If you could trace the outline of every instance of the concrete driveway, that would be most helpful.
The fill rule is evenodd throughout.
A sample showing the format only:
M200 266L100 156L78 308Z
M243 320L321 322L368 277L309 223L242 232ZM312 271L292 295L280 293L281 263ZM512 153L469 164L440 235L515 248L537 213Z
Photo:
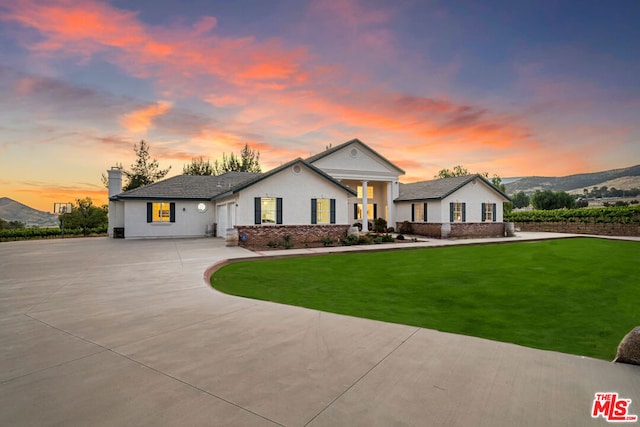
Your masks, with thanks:
M484 426L584 426L609 424L602 418L590 417L595 392L617 392L621 398L633 399L628 412L640 415L640 367L630 366L406 326L373 321L223 295L209 288L202 278L206 268L225 258L257 256L240 248L226 248L222 239L156 240L128 241L93 238L0 243L0 425L121 426L223 425L240 426L267 425L304 426L369 425Z

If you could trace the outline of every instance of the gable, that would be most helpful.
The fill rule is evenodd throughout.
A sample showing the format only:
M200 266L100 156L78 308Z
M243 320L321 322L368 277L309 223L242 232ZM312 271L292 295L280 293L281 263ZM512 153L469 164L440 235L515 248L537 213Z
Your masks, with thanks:
M510 201L505 197L490 184L481 179L475 179L468 182L459 188L442 198L443 202L447 203L451 201L456 201L477 202L479 203L486 202L498 203Z
M307 159L307 161L325 172L338 179L396 179L399 175L404 174L404 171L393 164L360 141L355 139Z
M485 194L488 197L506 202L511 200L506 195L496 188L484 178L480 174L471 175L417 182L408 184L401 184L399 195L395 202L408 201L433 200L441 200L450 196L459 196L463 193L473 192Z
M249 188L265 185L272 186L276 179L273 177L280 177L287 176L291 189L302 187L301 176L297 176L304 172L313 176L324 184L334 187L338 190L354 196L355 192L321 170L299 158L261 175L251 180L245 182L235 187L229 191L216 195L212 200L223 198L242 192ZM294 177L293 181L290 176Z

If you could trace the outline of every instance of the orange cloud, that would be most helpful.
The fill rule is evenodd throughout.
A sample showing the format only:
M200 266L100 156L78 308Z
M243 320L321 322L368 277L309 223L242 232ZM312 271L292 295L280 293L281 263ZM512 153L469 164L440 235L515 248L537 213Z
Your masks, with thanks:
M181 86L192 84L191 91L196 92L202 87L194 78L206 76L214 76L227 83L246 85L250 82L285 85L298 84L306 78L299 65L306 55L302 49L286 50L275 40L259 42L252 38L225 38L210 34L217 24L215 17L203 17L191 27L164 28L147 25L138 20L137 13L122 10L98 1L55 0L46 2L34 0L18 0L5 6L6 11L0 19L15 22L38 31L44 40L37 43L25 42L35 53L78 56L86 60L97 54L140 78L155 77L160 81L177 83Z
M132 112L123 116L120 121L121 125L126 128L129 132L136 133L146 133L148 129L152 126L152 122L154 118L165 114L171 109L172 103L168 101L164 101L160 100L155 104Z
M114 114L128 132L142 133L154 128L164 142L153 146L153 154L165 159L189 160L201 154L214 160L224 152L238 152L246 142L260 150L265 168L275 166L294 157L318 153L328 143L336 144L358 136L407 170L407 178L431 179L439 169L457 164L503 174L520 174L552 164L557 168L561 161L549 161L544 155L566 157L568 152L556 147L533 142L535 134L520 118L465 101L452 99L445 94L436 97L412 96L372 84L372 74L320 63L302 47L290 48L279 39L259 40L253 37L223 37L217 34L216 17L203 17L191 24L158 27L146 24L136 14L95 0L76 1L72 0L15 0L3 6L0 20L16 23L39 34L41 41L33 42L33 32L22 41L36 54L79 58L86 61L96 57L114 64L135 77L154 79L165 100L196 95L215 107L227 109L224 124L217 124L204 114L198 116L176 111L167 100L124 114L119 110ZM392 11L374 9L364 2L319 0L311 3L310 13L323 19L327 28L334 28L351 48L365 46L378 55L398 59L397 47L387 27L393 16ZM126 139L114 135L100 139L105 144L126 147ZM25 80L16 88L17 92L34 92L33 82ZM565 160L566 169L580 166L577 162ZM175 141L166 141L167 133Z

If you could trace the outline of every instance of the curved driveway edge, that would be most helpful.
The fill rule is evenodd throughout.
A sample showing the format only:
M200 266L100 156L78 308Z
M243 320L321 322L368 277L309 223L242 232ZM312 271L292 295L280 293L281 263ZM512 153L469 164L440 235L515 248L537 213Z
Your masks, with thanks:
M239 248L225 248L222 239L127 241L98 238L1 243L0 252L0 425L333 425L423 425L474 426L606 425L604 418L592 419L589 412L596 392L616 391L620 397L633 399L629 412L640 414L640 368L406 326L350 317L225 295L203 285L214 263L233 258L254 257L258 255Z

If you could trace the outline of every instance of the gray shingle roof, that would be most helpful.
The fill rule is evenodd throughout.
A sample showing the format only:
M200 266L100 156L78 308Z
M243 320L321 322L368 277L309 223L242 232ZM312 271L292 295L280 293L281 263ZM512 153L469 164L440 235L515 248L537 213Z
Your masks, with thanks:
M142 187L118 194L114 198L119 200L134 199L176 199L199 200L208 200L262 174L243 172L229 172L222 175L216 176L204 176L180 175Z
M399 196L395 201L407 201L443 199L473 180L478 179L484 182L492 189L505 199L510 200L507 196L495 187L479 174L456 177L439 179L405 184L400 183Z

